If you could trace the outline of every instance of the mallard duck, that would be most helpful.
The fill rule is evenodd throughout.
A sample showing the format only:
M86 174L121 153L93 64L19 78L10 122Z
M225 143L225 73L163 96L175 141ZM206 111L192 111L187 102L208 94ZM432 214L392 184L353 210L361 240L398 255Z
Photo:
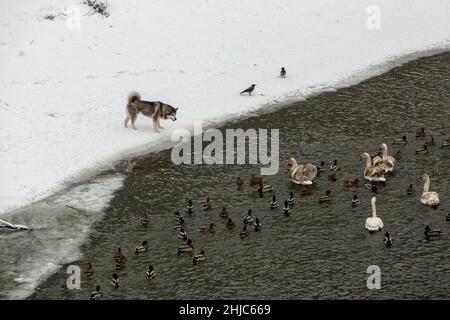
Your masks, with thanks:
M289 195L288 203L291 208L295 203L294 195L293 192L290 192Z
M438 193L436 192L430 192L429 189L430 183L430 179L428 175L424 173L423 177L424 183L423 192L421 198L421 203L434 207L438 206L440 202Z
M284 201L284 205L283 212L285 216L289 216L290 214L290 210L291 212L289 205L288 206L288 201L286 201L288 200Z
M205 253L202 249L198 254L193 256L193 262L194 264L200 262L202 262L206 260Z
M328 180L333 182L337 181L336 175L334 173L328 176Z
M117 274L118 273L113 273L112 276L111 283L113 287L118 288L120 285L120 280Z
M446 221L450 221L450 212L448 215L447 213L446 220Z
M407 194L409 195L413 194L416 190L416 188L412 185L414 184L410 184L408 188L407 189Z
M430 228L427 224L427 226L425 226L425 230L424 234L426 238L438 238L442 236L442 231L438 229L434 229Z
M278 202L276 200L276 196L274 195L273 194L272 199L270 206L271 210L273 210L278 207Z
M429 153L428 147L426 144L421 148L416 149L415 153L418 154L424 154Z
M154 269L152 265L150 265L146 273L146 279L148 280L152 280L156 275L156 271L155 273Z
M244 225L242 230L240 231L240 235L241 239L245 238L249 236L249 233L246 226Z
M370 190L374 193L377 193L378 188L377 188L376 184L365 184L366 189Z
M384 243L387 248L390 248L392 245L393 240L391 236L390 236L388 232L386 232L385 235L384 239Z
M355 187L356 189L359 185L359 180L357 179L353 179L355 180L346 180L344 183L344 187L349 188Z
M210 223L208 227L202 227L198 229L198 232L205 234L210 233L215 233L215 225L214 223Z
M187 241L188 237L188 235L186 231L185 232L184 228L180 227L177 231L177 237L182 240Z
M242 179L243 178L237 177L236 182L237 188L238 190L242 187L244 183Z
M149 221L148 215L145 212L141 217L140 221L141 225L146 226L148 225Z
M422 128L416 131L416 137L425 137L425 130L426 129Z
M402 158L400 149L399 151L398 151L393 155L394 159L398 161L399 160Z
M231 218L228 218L228 219L225 226L226 226L226 228L231 230L232 229L235 227L235 223L233 222Z
M250 184L253 185L262 184L263 182L263 178L259 176L256 176L252 175L250 179Z
M183 253L189 252L193 252L194 249L191 238L190 240L189 238L187 241L187 244L183 246L180 246L177 250L177 255L181 255Z
M313 190L309 188L301 190L301 195L304 196L309 196L313 194Z
M243 220L243 224L246 225L252 222L253 220L252 214L252 210L250 209L249 209L247 214L244 218Z
M325 169L325 162L323 161L322 160L319 166L316 166L317 170L317 176L319 176L321 172L323 172Z
M94 270L91 262L88 262L85 267L84 272L85 276L89 277L93 275L94 274Z
M433 136L430 137L432 138L424 143L428 146L432 146L436 145L436 143Z
M259 184L258 191L257 189L258 193L272 192L273 191L273 187L270 185L265 185Z
M393 144L398 145L402 144L406 144L408 143L407 138L404 134L401 139L397 139L393 140Z
M148 245L147 241L143 241L142 244L142 245L137 246L135 249L135 254L141 253L147 251L148 249Z
M320 196L319 203L324 202L330 201L334 198L333 197L330 190L327 190L325 195L321 197Z
M205 202L203 202L202 206L203 210L208 210L212 208L213 206L213 204L209 197L208 196Z
M256 218L254 223L253 224L254 229L257 233L258 232L261 230L261 224L259 218Z
M222 208L219 213L219 216L222 218L226 218L228 217L228 213L225 207L222 207Z
M188 203L186 207L186 211L188 214L192 214L194 211L193 203L192 200L188 200Z
M354 195L352 201L352 206L356 206L360 204L360 200L359 200L357 195Z
M330 166L329 171L333 173L340 169L340 168L337 164L337 160L333 160L333 161Z
M98 299L102 297L102 295L100 291L100 286L96 286L95 292L94 290L90 295L90 300L94 300Z

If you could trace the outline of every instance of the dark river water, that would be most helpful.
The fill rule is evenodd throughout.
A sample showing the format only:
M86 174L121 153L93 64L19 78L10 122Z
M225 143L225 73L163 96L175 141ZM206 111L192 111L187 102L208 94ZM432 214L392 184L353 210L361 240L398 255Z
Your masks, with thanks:
M95 222L87 241L81 248L82 258L72 263L82 267L90 260L96 272L89 280L82 276L81 290L69 290L61 287L65 281L67 264L37 288L31 299L87 299L97 284L101 286L105 299L402 299L419 298L450 299L450 223L445 219L450 210L450 149L441 149L444 138L450 136L450 52L409 62L386 73L350 87L328 92L267 112L261 112L223 125L220 130L231 128L271 128L280 130L280 169L277 175L265 177L265 184L273 185L274 191L259 197L255 187L249 184L250 175L260 175L259 165L173 165L169 149L139 157L134 173L127 173L123 187L116 192L102 219ZM390 154L400 151L402 156L384 185L378 185L377 210L385 225L383 232L369 234L364 228L365 220L371 213L370 201L371 192L364 187L364 164L358 159L362 152L374 153L382 142L388 144ZM313 187L299 186L290 182L286 174L287 160L291 157L316 164L337 160L341 168L333 181L325 173L317 178ZM203 263L194 265L189 254L176 255L177 248L183 244L174 231L176 210L182 212L189 238L193 240L195 251L204 250L208 259ZM437 210L421 205L422 181L419 177L425 172L431 177L431 190L439 192L442 202ZM262 221L262 232L250 231L250 236L243 240L239 236L243 218L250 207ZM119 245L128 260L126 270L118 272L122 285L116 289L110 285L111 274L116 271L113 256ZM273 211L269 209L272 193L282 203L291 191L295 194L296 202L289 217L284 216L280 207ZM381 268L381 290L369 290L366 285L367 267L375 264ZM222 206L226 206L237 227L231 231L225 228L225 220L217 214ZM432 241L424 239L424 225L442 229L443 237ZM415 155L415 150L432 137L436 140L436 146L431 146L428 154ZM212 199L215 208L204 212L198 203L208 196ZM213 222L217 229L215 234L201 234L196 230ZM386 248L382 242L385 230L395 239L392 248ZM327 189L333 191L334 199L326 203L317 202ZM134 250L145 239L149 244L148 252L135 255ZM343 184L346 179L360 179L359 188L345 188ZM190 216L184 212L188 198L194 200L195 212ZM158 275L151 281L146 280L145 273L151 263ZM404 135L409 139L408 145L394 146L391 141ZM150 210L148 227L139 224L140 215ZM423 126L426 131L426 138L415 138L415 131ZM356 193L362 203L353 209L350 201ZM411 182L418 188L416 194L408 195L406 190ZM237 190L235 180L240 176L245 183L241 190ZM114 170L124 172L123 165ZM303 194L309 188L313 194Z

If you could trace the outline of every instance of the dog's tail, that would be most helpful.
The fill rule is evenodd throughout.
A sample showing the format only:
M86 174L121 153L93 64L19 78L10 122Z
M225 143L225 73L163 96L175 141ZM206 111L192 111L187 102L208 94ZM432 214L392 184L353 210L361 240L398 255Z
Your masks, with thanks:
M128 94L128 104L132 102L134 102L141 99L141 98L140 94L136 91L133 91Z

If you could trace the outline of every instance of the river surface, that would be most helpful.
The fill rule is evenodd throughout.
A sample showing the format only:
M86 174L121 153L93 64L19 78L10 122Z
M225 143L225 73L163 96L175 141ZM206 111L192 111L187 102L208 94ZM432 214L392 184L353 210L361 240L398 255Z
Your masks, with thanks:
M256 186L249 185L249 176L261 174L259 165L173 165L170 149L139 157L132 173L126 172L122 164L104 174L111 176L126 176L122 187L114 193L109 206L95 219L75 262L66 263L36 289L31 299L87 299L97 284L101 286L105 299L425 299L450 299L450 222L446 222L446 215L450 213L450 149L441 149L444 139L450 137L450 52L429 57L419 58L354 86L320 94L302 101L260 112L222 125L219 130L238 128L280 129L280 169L277 175L265 177L265 184L273 185L274 191L259 197ZM402 156L384 185L378 185L377 210L385 225L383 232L369 234L364 228L365 220L371 213L370 201L372 193L364 187L364 163L358 160L362 152L375 153L382 142L386 143L391 154L400 151ZM11 248L0 252L0 292L10 292L14 286L8 273L26 262L34 246L16 234L1 233L0 244ZM287 160L291 157L316 164L337 160L340 167L334 182L326 172L319 176L312 187L299 186L290 182L286 174ZM195 266L189 254L176 255L177 248L183 244L174 231L176 210L182 212L189 238L193 240L195 251L204 250L208 260ZM69 264L84 266L87 261L92 262L96 273L90 278L82 277L81 290L71 290L61 287L67 277L66 270ZM442 202L437 210L420 204L423 172L431 176L431 190L439 192ZM243 218L249 208L262 222L262 232L250 231L250 236L243 240L239 236ZM113 259L117 247L121 247L128 260L126 270L118 272L122 285L116 289L110 285L111 274L116 271ZM366 285L367 267L375 264L381 268L381 290L369 290ZM295 194L296 202L289 217L282 215L281 204L291 191ZM424 239L424 225L442 229L443 237L432 241ZM232 231L225 228L225 220L217 213L224 205L237 225ZM83 232L72 218L73 229L68 228L59 236L62 244L73 233ZM430 146L428 154L414 154L433 135L437 146ZM215 208L204 212L198 204L208 196L212 199ZM216 225L216 234L201 234L196 230L211 223ZM133 249L145 239L149 244L148 252L136 255ZM151 263L158 274L152 281L146 281L145 272ZM385 230L395 239L391 249L382 244ZM347 179L360 179L359 188L345 188L343 184ZM327 190L332 190L335 199L326 203L318 203ZM405 133L410 143L400 146L393 145L391 140L400 138ZM187 199L193 199L195 211L191 216L185 213ZM150 211L148 227L139 224L140 214ZM276 211L269 208L272 194L277 196L280 206ZM426 131L426 138L415 138L415 131L423 126ZM356 193L362 203L353 209L350 201ZM412 182L417 188L416 194L408 195L406 189ZM240 176L245 183L241 190L237 190L235 180ZM53 202L49 201L40 211L55 207ZM82 213L71 212L79 219Z

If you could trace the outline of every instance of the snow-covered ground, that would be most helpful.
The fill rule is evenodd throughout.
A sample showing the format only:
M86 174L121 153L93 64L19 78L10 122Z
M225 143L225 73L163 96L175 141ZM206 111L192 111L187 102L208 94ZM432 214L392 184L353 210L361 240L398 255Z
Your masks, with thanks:
M244 113L265 105L299 98L369 76L380 64L407 54L434 48L446 48L450 42L450 2L446 0L354 0L350 1L250 0L233 1L227 0L135 0L129 1L109 0L109 17L89 14L91 9L79 0L23 0L19 1L1 0L0 5L0 114L2 121L0 147L0 214L48 195L80 175L137 151L151 148L178 126L192 128L194 120L217 120ZM123 127L126 97L130 90L138 90L145 99L163 101L180 108L177 123L162 121L166 129L160 134L153 132L149 119L139 118L137 132ZM253 83L257 84L254 97L240 96L239 92ZM72 4L79 7L81 15L78 28L74 9L69 16L63 15ZM279 68L285 65L288 75L286 79L279 78ZM380 15L380 29L370 29L376 26L377 8ZM56 15L53 20L43 18L50 14Z

